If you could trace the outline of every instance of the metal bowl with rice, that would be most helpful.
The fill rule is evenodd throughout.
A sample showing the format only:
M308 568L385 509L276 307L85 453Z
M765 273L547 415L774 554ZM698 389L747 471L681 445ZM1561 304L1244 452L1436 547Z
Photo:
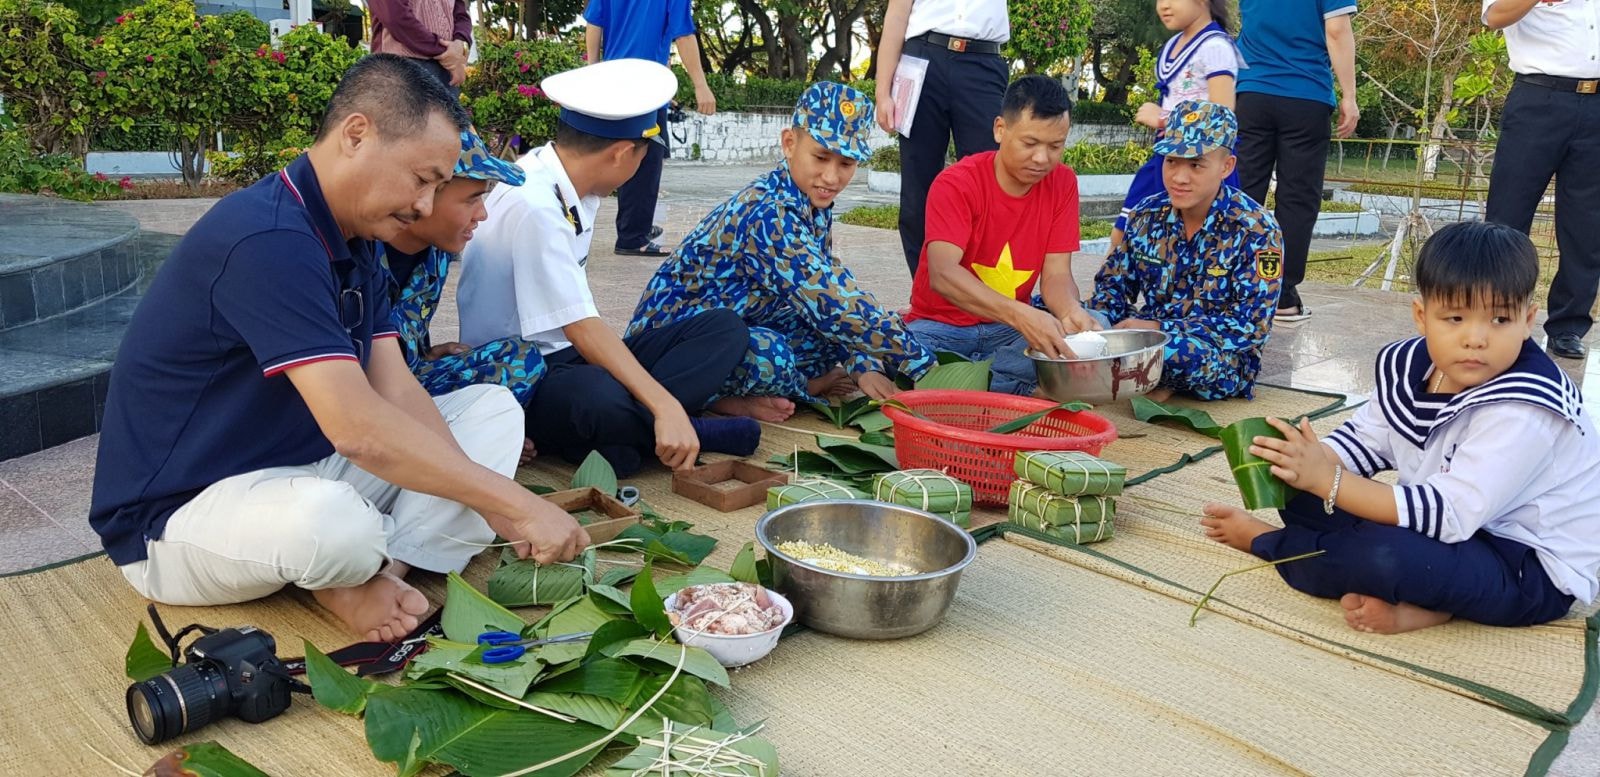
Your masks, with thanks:
M1169 339L1166 334L1155 330L1128 329L1097 332L1105 341L1103 355L1091 358L1071 359L1048 359L1030 348L1025 353L1033 361L1040 388L1046 396L1059 402L1083 401L1093 404L1104 404L1147 394L1157 387L1162 376L1164 349Z
M797 620L819 631L856 639L896 639L924 632L941 621L955 594L962 571L976 558L977 545L968 533L952 523L927 512L888 503L859 500L832 500L801 503L778 508L764 516L757 524L756 537L770 558L774 588L788 597L794 606ZM909 567L915 574L895 576L859 574L822 568L786 554L779 546L794 541L823 545L881 564Z

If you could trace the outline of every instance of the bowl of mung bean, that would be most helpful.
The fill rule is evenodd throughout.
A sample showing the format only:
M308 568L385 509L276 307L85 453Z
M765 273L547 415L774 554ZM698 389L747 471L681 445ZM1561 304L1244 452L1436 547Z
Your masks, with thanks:
M757 523L756 534L771 563L773 587L792 601L798 621L819 631L856 639L896 639L924 632L942 620L954 596L962 572L976 557L977 545L966 531L928 512L889 503L863 500L825 500L788 505L769 512Z

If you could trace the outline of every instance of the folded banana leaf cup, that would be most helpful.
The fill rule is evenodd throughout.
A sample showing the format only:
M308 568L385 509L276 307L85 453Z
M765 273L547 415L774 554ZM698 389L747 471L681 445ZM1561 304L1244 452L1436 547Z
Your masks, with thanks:
M1246 509L1283 509L1292 491L1282 480L1270 473L1271 463L1248 452L1256 436L1284 439L1284 435L1275 428L1264 418L1247 418L1224 427L1219 433L1226 457L1242 496Z

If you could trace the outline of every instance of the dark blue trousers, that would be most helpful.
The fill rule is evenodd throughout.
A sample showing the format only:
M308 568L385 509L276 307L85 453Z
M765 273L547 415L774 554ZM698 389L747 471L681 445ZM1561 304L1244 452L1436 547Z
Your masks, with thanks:
M1283 273L1278 309L1301 307L1302 303L1296 288L1304 279L1308 254L1321 204L1325 171L1332 131L1330 121L1333 106L1321 101L1246 92L1237 95L1238 138L1237 143L1237 170L1244 192L1263 205L1275 171L1277 179L1275 216L1283 233Z
M573 346L544 356L548 371L535 390L525 414L526 431L542 454L551 452L577 464L593 450L600 450L621 476L631 475L655 454L654 414L632 396L626 387L602 367L588 363ZM749 343L749 329L737 313L729 309L715 309L623 339L627 346L644 369L694 416L715 396L744 357Z
M927 196L935 178L944 168L948 149L953 139L957 158L997 148L993 129L1009 79L1008 65L998 54L957 53L916 38L905 41L904 54L929 60L929 65L909 137L900 137L901 187L898 224L907 265L914 278L924 241Z
M1280 512L1286 528L1261 535L1252 544L1252 554L1269 561L1321 550L1324 555L1277 566L1280 575L1291 587L1314 596L1335 599L1349 593L1374 596L1393 604L1406 603L1488 625L1525 626L1547 622L1565 616L1575 599L1554 586L1530 546L1482 531L1460 543L1443 543L1405 528L1376 524L1338 509L1331 516L1324 513L1321 499L1301 493Z
M1488 196L1486 219L1529 233L1537 207L1555 176L1555 227L1560 259L1549 293L1545 331L1552 337L1571 334L1583 337L1594 324L1590 314L1600 282L1600 231L1593 229L1595 215L1600 205L1600 95L1562 91L1518 80L1511 90L1504 108Z
M616 220L617 237L615 248L628 250L642 248L650 239L649 234L653 226L664 162L669 152L669 133L667 127L667 108L658 111L658 125L662 130L648 146L646 155L635 175L616 190L618 212Z

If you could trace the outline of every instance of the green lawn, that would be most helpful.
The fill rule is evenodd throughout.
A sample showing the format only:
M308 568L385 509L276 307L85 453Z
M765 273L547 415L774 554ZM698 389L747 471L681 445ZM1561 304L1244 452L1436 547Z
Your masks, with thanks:
M1365 243L1334 250L1313 252L1308 255L1306 280L1341 285L1350 285L1373 260L1382 255L1387 259L1389 242ZM1539 276L1534 293L1534 300L1542 305L1546 299L1557 267L1557 258L1552 251L1541 251ZM1404 251L1396 270L1394 290L1405 292L1414 291L1410 279L1411 259ZM1365 288L1380 288L1385 267L1380 265L1364 285Z

